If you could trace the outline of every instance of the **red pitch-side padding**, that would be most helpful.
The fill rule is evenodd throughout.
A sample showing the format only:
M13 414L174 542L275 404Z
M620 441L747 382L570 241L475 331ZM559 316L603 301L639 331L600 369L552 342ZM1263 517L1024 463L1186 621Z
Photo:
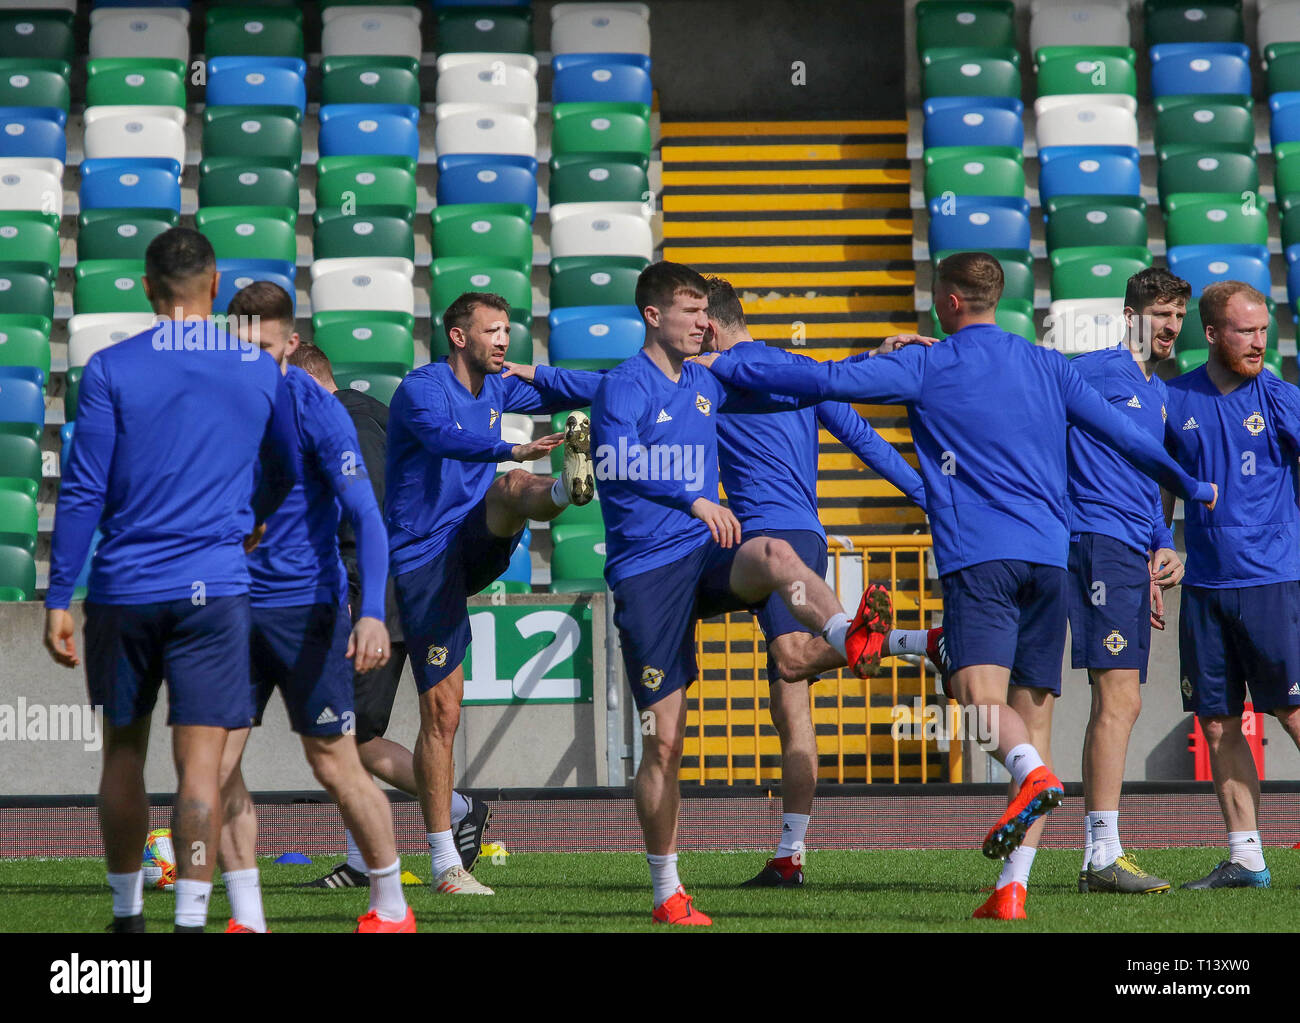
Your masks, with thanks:
M1252 702L1245 702L1242 718L1242 728L1252 752L1260 779L1265 779L1265 762L1263 732L1263 721L1254 713ZM1193 754L1195 779L1199 781L1211 781L1212 777L1207 743L1198 718L1193 717L1193 730L1189 734L1189 751Z

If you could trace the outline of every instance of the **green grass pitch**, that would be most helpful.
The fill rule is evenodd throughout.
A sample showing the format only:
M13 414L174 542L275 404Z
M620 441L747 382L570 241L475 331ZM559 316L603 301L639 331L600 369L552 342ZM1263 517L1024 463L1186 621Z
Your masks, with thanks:
M1014 923L971 920L969 915L986 897L978 889L995 881L997 868L975 851L814 851L809 854L807 886L796 890L748 890L736 886L759 869L768 853L682 853L679 870L698 907L715 918L714 930L732 932L793 931L909 932L1015 930L1067 932L1174 931L1207 932L1293 931L1300 916L1300 852L1276 847L1268 850L1272 890L1177 891L1155 896L1080 895L1075 888L1081 853L1073 850L1043 850L1036 860L1027 904L1028 920ZM484 858L475 875L497 891L495 897L439 896L426 887L406 887L421 931L510 931L541 932L662 930L650 922L649 879L643 856L624 853L539 854L517 853L494 863ZM102 861L91 859L56 860L0 860L0 891L4 905L0 931L102 932L111 912ZM286 866L260 861L268 923L274 932L348 932L368 905L365 891L300 890L294 886L327 871L339 857L316 856L311 866ZM1224 853L1216 849L1141 850L1137 860L1148 871L1178 883L1205 875ZM145 911L150 931L170 931L173 899L166 893L146 892ZM218 881L209 917L209 930L223 930L230 909ZM402 866L428 879L429 856L404 856Z

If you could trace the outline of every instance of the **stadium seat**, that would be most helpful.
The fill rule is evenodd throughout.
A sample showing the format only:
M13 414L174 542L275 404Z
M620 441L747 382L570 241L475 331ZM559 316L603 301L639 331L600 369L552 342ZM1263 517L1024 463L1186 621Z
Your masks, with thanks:
M430 266L431 277L430 304L434 333L441 331L442 314L460 294L469 291L490 292L500 295L510 303L512 319L532 319L532 299L530 275L515 267L485 265L482 257L452 257L433 260Z
M1225 148L1182 144L1163 147L1158 154L1160 162L1158 182L1159 191L1162 196L1179 192L1258 192L1259 176L1254 147Z
M643 204L568 203L551 207L551 257L580 256L636 256L650 259L653 254L653 240L650 222Z
M121 157L84 160L80 166L81 182L79 196L81 209L167 209L179 213L181 202L181 164L172 158L164 157L137 158Z
M54 11L7 10L0 13L0 58L25 58L63 61L71 66L76 54L75 40L73 30L74 18L71 11Z
M331 313L323 315L334 319L313 324L313 340L335 364L367 364L386 367L385 372L399 376L410 371L414 362L414 344L411 327L397 318L383 320L376 313L366 313L362 319L352 314L350 319L338 318L346 314Z
M48 267L41 270L23 270L0 266L0 314L29 314L49 318L53 318L53 273Z
M551 520L551 535L553 544L559 544L578 537L589 537L603 539L606 534L600 504L598 491L593 500L582 506L569 506L555 519ZM561 423L560 430L564 428Z
M556 54L588 53L607 54L636 54L649 55L651 42L648 12L621 8L615 5L605 6L597 4L573 4L561 11L552 10L551 49Z
M45 407L42 387L33 381L16 377L2 377L0 381L0 423L6 424L6 428L16 432L20 430L38 440L45 424Z
M1059 196L1048 201L1044 206L1046 244L1049 251L1070 246L1129 246L1146 247L1148 240L1145 200L1138 196L1085 196Z
M536 159L526 156L486 156L464 154L439 157L436 192L436 205L454 205L468 203L507 203L529 206L531 220L535 215L538 193Z
M154 319L151 314L92 313L75 316L69 321L68 367L84 367L95 353L138 334L152 326Z
M1029 202L1023 198L992 196L958 196L952 200L941 196L929 201L929 246L932 252L944 250L973 250L1004 249L1027 250L1030 246Z
M436 50L439 54L458 53L530 54L534 51L531 9L519 8L487 11L470 9L445 9L437 11L437 41Z
M61 218L63 210L63 165L57 161L26 158L0 158L0 209L37 211Z
M927 202L947 193L963 196L996 196L1023 197L1025 189L1022 150L1008 147L979 147L947 147L928 149L924 152L924 193Z
M304 44L302 26L302 11L295 8L270 8L262 6L257 10L246 10L235 7L214 7L207 10L204 50L208 59L225 56L241 56L304 57Z
M52 107L67 112L70 105L69 83L71 72L70 66L63 61L7 57L0 59L0 106Z
M1024 142L1023 103L1018 99L1003 97L935 97L924 103L923 145L927 150L933 147L1010 147L1021 150Z
M415 161L406 156L361 156L326 156L317 162L316 204L318 209L354 209L358 211L377 205L399 205L414 210L416 203Z
M1043 7L1034 10L1030 21L1029 52L1036 55L1044 48L1089 47L1124 48L1129 46L1131 38L1127 11L1110 4L1074 3L1067 6Z
M205 101L208 106L293 106L303 113L306 109L305 62L299 57L217 57L208 63Z
M1148 46L1154 47L1160 44L1239 42L1244 38L1241 3L1216 3L1198 0L1188 4L1148 4L1145 16L1145 37Z
M421 101L418 75L419 60L406 57L359 56L333 56L322 59L321 105L344 104L374 104L419 106Z
M1016 43L1014 16L1015 5L1007 0L978 0L956 4L939 0L920 0L915 8L917 52L922 55L929 49L979 46L988 47L1014 47Z
M0 486L0 546L17 548L33 555L36 546L38 519L36 503L33 496L19 490ZM0 378L0 391L9 384L9 380Z
M993 51L962 48L928 49L922 58L922 98L954 96L1002 96L1019 98L1021 94L1020 55L1015 48Z
M237 206L233 207L203 207L195 213L195 227L211 241L218 259L272 259L295 264L297 259L296 212L288 207L256 206Z
M386 405L390 403L393 395L401 383L403 374L384 372L380 369L367 366L355 366L347 364L334 365L334 377L339 388L348 388L364 393Z
M649 153L652 146L648 108L635 103L565 103L554 105L552 112L552 152L556 155L579 153Z
M39 368L48 381L51 367L51 357L49 336L52 325L50 320L42 316L23 314L0 315L0 365L15 366L33 366ZM0 464L0 474L5 474L5 467Z
M75 313L112 312L151 312L152 308L143 290L144 260L106 260L80 261L74 269L74 290L73 305Z
M1287 292L1293 321L1300 322L1300 244L1287 246L1285 253L1287 264Z
M1037 336L1037 330L1032 302L1011 300L1004 297L999 303L995 312L995 322L998 327L1006 332L1020 336L1033 343ZM930 313L931 329L934 337L943 338L948 335L943 329L932 306Z
M33 271L42 273L56 271L59 265L58 219L41 211L22 210L6 211L0 210L0 264L10 269Z
M1117 94L1137 96L1136 55L1127 45L1097 47L1061 45L1044 47L1035 51L1037 93L1039 97L1057 95Z
M1284 143L1276 147L1273 152L1275 163L1275 191L1278 204L1286 208L1289 204L1285 201L1290 197L1300 197L1300 141Z
M645 342L645 323L636 305L628 306L593 306L560 308L550 312L548 350L550 363L563 368L593 370L611 368L636 354Z
M39 490L39 485L36 480L23 477L0 477L0 490L14 492L26 495L35 501Z
M112 158L168 158L183 166L186 153L185 127L186 115L182 108L167 106L112 106L88 107L84 113L84 154L87 159Z
M352 7L327 8L322 13L321 52L323 57L342 56L393 56L419 59L422 53L420 27L422 12L417 6L399 7L390 5L368 9Z
M1042 203L1062 195L1139 195L1141 190L1138 149L1134 148L1102 146L1061 146L1040 150L1039 196Z
M293 273L285 272L296 270L293 266L275 259L226 259L218 258L217 268L221 275L218 292L213 304L214 313L226 313L230 301L239 290L257 281L268 281L276 284L288 293L296 311L296 290Z
M1057 249L1050 254L1052 299L1123 298L1129 277L1152 264L1152 255L1146 248L1101 246L1074 246Z
M538 91L535 71L517 64L509 64L494 55L485 54L476 62L463 61L454 63L439 72L436 89L436 104L458 103L486 105L526 113L537 109Z
M26 157L50 159L66 162L66 136L64 128L58 121L39 115L44 112L64 114L57 108L20 107L0 107L0 134L4 139L3 147L0 151L5 157Z
M504 593L531 593L531 580L532 570L530 549L521 542L512 553L507 567L501 576L483 589L481 593L499 592Z
M532 264L533 240L528 208L521 205L499 204L468 204L456 206L435 207L431 215L433 232L432 249L434 259L452 256L476 257L489 265L514 266L527 273Z
M296 174L301 161L302 145L300 124L301 114L296 107L273 107L224 106L204 108L203 116L202 151L205 159L220 157L241 157L250 162L274 161L290 168Z
M552 60L552 100L556 103L584 102L617 103L633 103L650 107L654 100L648 59L621 54L556 54Z
M298 212L300 199L297 169L292 160L284 158L278 161L251 159L245 156L208 157L200 163L198 188L199 206L244 206L261 205L287 207Z
M1276 93L1268 100L1272 115L1270 126L1270 139L1274 150L1286 142L1300 141L1300 92Z
M1283 92L1300 91L1300 41L1272 44L1265 52L1265 61L1267 73L1267 81L1265 91L1268 95Z
M1189 96L1185 97L1165 97L1155 101L1156 115L1154 142L1157 149L1174 144L1192 144L1216 148L1222 145L1236 146L1253 146L1255 139L1255 125L1249 97L1242 97L1243 103L1229 97Z
M1267 245L1268 235L1267 217L1261 205L1246 201L1238 194L1176 193L1165 197L1166 217L1166 241L1168 245L1233 244Z
M557 272L553 268L549 289L549 301L551 309L578 306L620 305L634 305L636 284L641 272L641 267L602 265L598 266L575 267Z
M1229 94L1234 95L1250 95L1252 91L1249 52L1244 46L1232 52L1227 52L1217 47L1167 47L1156 46L1151 49L1152 66L1151 85L1153 96Z
M148 244L159 234L175 226L178 221L178 214L169 209L131 208L85 209L78 218L77 248L77 260L127 259L143 261Z
M326 208L317 210L314 216L313 258L327 258L399 257L414 261L414 236L412 226L413 210L403 206L371 206L364 210L349 212Z
M1004 273L1003 303L1010 301L1027 303L1032 313L1035 297L1034 260L1027 250L990 247L981 249L997 259ZM931 258L934 268L944 258L957 250L931 249Z
M653 198L648 175L648 156L639 153L611 154L576 154L553 156L550 161L549 199L552 206L576 202L650 202Z
M1069 357L1104 348L1113 347L1125 338L1126 326L1123 314L1124 297L1095 299L1070 299L1053 301L1044 320L1044 331L1039 343L1062 352Z
M501 111L474 105L463 108L456 104L450 113L445 109L438 116L435 128L435 148L440 159L454 155L510 155L535 158L537 149L536 130L530 118L516 112Z
M389 310L414 315L413 266L408 260L369 259L365 260L315 260L311 267L311 305L313 314L338 311Z
M0 585L3 589L7 600L35 600L36 568L32 553L20 547L10 546L0 546Z
M186 61L161 57L106 57L87 61L86 106L114 105L123 106L165 105L185 107L187 102L185 81Z
M1271 289L1267 246L1211 244L1171 246L1166 254L1170 272L1188 281L1194 297L1199 296L1209 284L1227 280L1244 281L1268 296Z
M552 552L551 566L552 580L548 589L554 593L581 592L603 592L606 588L603 576L605 557L605 544L603 535L589 535L574 536L563 543L557 543Z
M1036 135L1039 148L1066 146L1115 146L1137 148L1138 138L1135 98L1125 95L1090 95L1086 96L1052 96L1040 98L1035 104Z
M188 62L190 52L188 16L183 20L170 14L140 9L124 9L118 10L101 8L91 11L88 54L91 59L136 57L143 54Z
M7 477L20 477L38 481L42 478L42 459L39 440L39 433L34 433L30 424L23 423L11 424L0 423L0 471Z
M320 122L319 151L321 156L350 155L399 155L419 160L419 108L398 105L335 104L321 107L319 114Z

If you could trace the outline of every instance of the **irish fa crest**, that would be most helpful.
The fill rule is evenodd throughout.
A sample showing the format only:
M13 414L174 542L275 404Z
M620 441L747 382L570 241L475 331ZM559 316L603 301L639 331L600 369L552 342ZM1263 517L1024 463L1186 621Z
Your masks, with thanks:
M642 670L641 682L644 687L652 692L657 691L662 684L664 676L663 670L648 666Z
M696 405L697 410L707 417L711 412L711 402L708 398L697 392Z
M440 667L445 666L448 656L448 651L447 647L431 645L428 649L426 656L426 663L431 666Z
M1248 431L1253 436L1257 436L1265 429L1266 425L1265 421L1261 414L1256 411L1244 420L1243 424Z
M1103 640L1103 644L1113 656L1118 656L1128 645L1127 641L1118 630L1112 630L1110 634Z
M490 409L489 429L494 428L499 418L499 412L495 409Z

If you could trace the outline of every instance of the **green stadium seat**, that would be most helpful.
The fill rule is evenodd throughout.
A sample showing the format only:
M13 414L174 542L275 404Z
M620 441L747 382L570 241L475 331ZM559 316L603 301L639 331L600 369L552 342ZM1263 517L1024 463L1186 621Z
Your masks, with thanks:
M296 174L301 163L302 145L300 123L302 114L296 107L286 106L270 107L223 106L205 108L203 115L202 149L205 159L216 157L241 157L252 163L262 164L269 161L287 166Z
M1178 192L1228 193L1259 192L1259 175L1254 146L1231 148L1198 144L1177 144L1163 147L1159 153L1158 191L1162 199Z
M316 204L318 209L353 209L359 211L371 205L401 205L414 210L416 203L416 188L415 163L409 157L396 155L360 155L356 156L332 156L321 158L317 164Z
M79 397L79 385L84 372L85 366L68 367L65 377L66 382L64 400L65 416L66 422L73 422L77 416Z
M554 546L551 563L552 580L548 589L554 593L583 592L603 592L606 588L603 576L605 559L605 545L603 535L589 535L576 536Z
M1264 58L1267 65L1267 83L1266 94L1271 95L1283 92L1300 91L1300 41L1273 44L1266 48Z
M256 206L203 207L197 211L195 221L197 229L206 236L212 244L218 259L272 259L297 264L296 212L288 207Z
M318 316L334 318L313 327L313 340L336 365L365 365L382 367L382 372L399 376L410 371L414 362L414 343L410 326L396 317L390 320L382 319L375 312L347 313L350 319L342 319L342 313L325 313Z
M920 55L933 48L990 47L1016 47L1016 36L1014 18L1015 5L1008 0L979 0L957 4L943 0L921 0L915 8L917 50Z
M0 211L0 263L11 269L18 269L41 273L58 268L60 256L58 232L59 217L32 210Z
M1021 299L1009 299L1004 297L999 303L995 313L995 322L1002 330L1021 336L1032 342L1037 340L1036 320L1032 302ZM940 325L937 315L932 307L930 317L933 336L941 338L948 336Z
M1045 204L1044 213L1046 220L1046 243L1049 251L1071 246L1130 246L1147 247L1148 237L1145 200L1138 196L1099 195L1095 196L1055 196Z
M78 217L77 254L79 260L100 260L111 259L144 260L147 247L154 237L177 225L179 217L173 210L158 209L104 208L84 211Z
M633 267L615 267L602 264L598 267L576 267L552 275L549 290L549 302L552 309L566 307L604 305L635 305L635 289L641 270Z
M116 312L151 312L152 308L143 288L144 259L104 259L79 261L74 270L74 312L79 313Z
M75 59L74 16L72 12L61 10L7 10L0 13L0 58L18 58L62 61L70 66Z
M348 387L363 392L387 405L400 384L404 374L392 372L382 364L363 363L357 364L342 363L334 365L334 378L340 388Z
M1014 300L1029 302L1032 309L1035 295L1035 282L1032 255L1027 251L1007 249L985 250L999 261L1004 273L1004 288L1002 301ZM935 269L941 260L957 250L944 250L932 254L932 261Z
M1013 48L989 50L975 50L967 48L931 48L922 57L922 99L939 96L1006 96L1020 98L1022 90L1019 52Z
M30 314L53 319L53 285L54 273L50 268L38 269L24 269L0 265L0 315L11 314ZM32 268L37 264L24 264Z
M246 156L208 157L201 162L198 191L200 207L213 206L249 206L262 205L287 207L297 212L299 208L298 168L291 159L274 160L251 160Z
M598 493L595 499L585 505L568 507L555 519L551 523L552 544L558 545L579 537L590 537L605 538L605 529ZM563 430L563 422L558 429Z
M478 53L533 53L532 11L527 8L467 8L461 7L438 10L436 52L440 54L469 52Z
M1182 144L1200 145L1206 148L1254 146L1255 125L1250 97L1189 95L1161 97L1155 100L1156 117L1154 131L1154 140L1157 150L1171 145Z
M402 205L387 206L371 206L350 215L331 209L319 209L314 216L313 259L344 258L395 257L415 261L413 222L414 211Z
M432 247L434 259L452 256L476 257L488 265L516 266L524 272L530 272L533 253L533 235L529 208L523 204L486 203L435 207L431 215L433 232Z
M1147 3L1145 20L1145 40L1147 46L1169 43L1240 42L1245 39L1240 2L1218 2L1198 0L1193 3Z
M553 156L550 162L549 199L552 206L565 203L590 201L611 202L643 202L652 197L647 170L649 156L639 153L609 153L600 155L576 153L565 155Z
M1053 299L1120 298L1124 296L1129 277L1152 264L1152 255L1145 247L1115 246L1076 246L1056 249L1050 258L1052 268L1051 293Z
M22 477L38 482L43 476L39 432L32 430L29 424L24 423L6 424L0 423L0 473L7 477Z
M1288 211L1294 203L1294 198L1300 198L1300 142L1280 143L1273 151L1275 163L1275 189L1278 203L1283 209ZM1290 242L1284 240L1283 249L1296 240L1300 240L1300 234ZM1289 197L1293 199L1293 203L1286 202ZM1284 218L1284 235L1285 231L1285 216Z
M31 552L19 546L0 546L0 586L7 595L9 600L35 600L36 576L35 562Z
M1245 244L1268 245L1268 220L1262 201L1252 202L1244 200L1240 193L1174 193L1164 197L1166 212L1166 241L1169 246L1200 244Z
M29 106L57 108L67 112L70 106L70 64L61 60L18 57L0 58L0 106Z
M203 47L208 59L219 56L281 56L302 58L304 54L304 43L302 27L302 10L290 7L276 8L266 5L266 9L249 10L237 7L223 6L208 9Z
M187 103L186 84L186 66L184 62L167 58L136 57L126 58L113 57L92 59L87 62L86 105L160 105L185 107Z
M1011 147L958 146L954 147L933 147L925 151L923 159L925 170L924 192L927 202L949 191L957 195L989 195L1023 197L1025 188L1022 151Z
M1130 47L1044 46L1035 53L1037 69L1036 83L1038 96L1093 94L1122 94L1132 96L1137 95L1136 54Z
M450 257L433 260L430 268L432 279L430 302L434 333L442 333L442 314L460 294L469 291L484 291L499 294L511 304L511 318L524 321L532 319L532 295L529 275L514 267L486 265L483 259L471 257Z
M41 369L48 383L51 367L50 334L52 327L51 320L43 316L19 314L0 315L0 366L33 366ZM5 472L0 465L0 476Z
M604 153L649 153L652 147L648 108L638 103L559 103L554 105L552 113L552 152L557 155Z
M21 589L16 587L0 587L0 602L21 602L29 599L28 594ZM84 599L84 595L79 597L74 593L74 599Z
M326 56L321 63L321 105L343 103L372 103L420 106L419 61L408 57L367 55L363 56Z
M26 477L0 477L0 491L7 492L11 491L25 495L35 502L39 491L39 481Z
M38 516L35 497L24 491L8 488L0 488L0 546L17 547L31 554L35 552L38 527Z

